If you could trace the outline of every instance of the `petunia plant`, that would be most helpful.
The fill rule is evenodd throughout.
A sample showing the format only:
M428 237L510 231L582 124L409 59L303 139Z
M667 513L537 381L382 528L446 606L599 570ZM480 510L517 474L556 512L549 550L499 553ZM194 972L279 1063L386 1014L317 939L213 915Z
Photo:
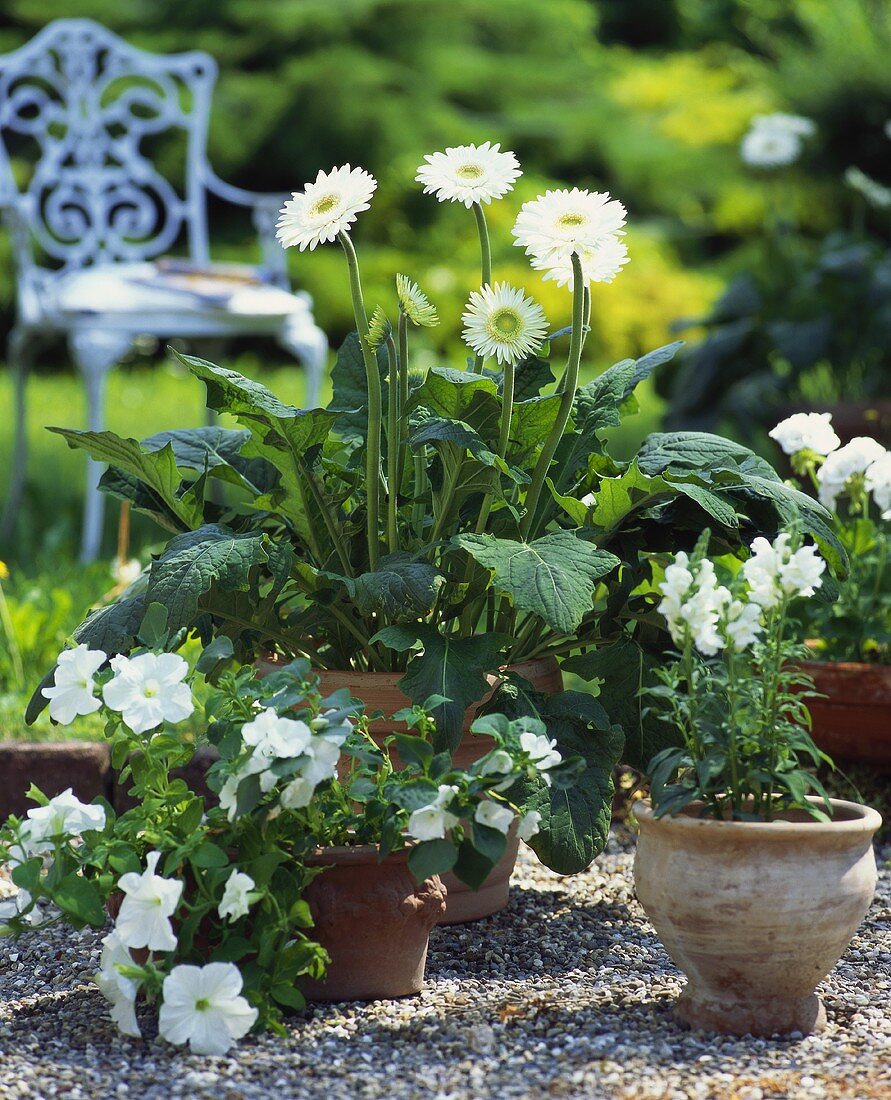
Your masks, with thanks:
M530 841L539 830L541 812L522 809L520 797L530 782L568 793L585 764L580 757L563 757L539 720L490 714L475 723L482 741L479 759L467 770L456 769L447 753L435 753L430 739L436 724L426 708L411 706L393 717L406 731L377 742L370 736L361 703L342 692L325 697L308 661L301 658L260 679L254 667L235 667L220 642L205 650L194 671L179 654L147 652L113 658L82 646L63 652L49 696L51 711L59 721L101 711L115 764L135 804L118 815L107 802L81 803L70 790L49 800L33 787L34 806L22 821L12 817L0 831L0 864L8 864L17 893L0 903L0 934L16 934L60 920L101 929L111 920L95 980L110 1004L113 1021L128 1036L142 1035L137 1003L156 1003L160 1037L197 1053L221 1054L254 1027L280 1029L283 1012L302 1008L301 978L322 978L329 957L312 937L313 913L303 892L326 865L306 858L333 846L375 845L380 858L409 847L408 867L419 881L449 870L476 889L506 851L508 833ZM180 774L199 746L215 748L219 757L207 779L217 798L193 793ZM196 709L192 687L198 671L218 670L216 689L204 691L198 740L185 740L179 727Z
M436 750L456 747L466 715L500 679L504 694L495 706L545 723L561 751L583 754L588 768L572 794L531 785L527 797L543 816L538 844L553 866L568 872L585 866L604 844L610 815L612 768L620 757L643 766L666 733L642 714L637 689L669 642L655 608L654 561L691 544L708 524L721 551L743 554L757 534L771 535L800 515L836 568L844 561L829 514L750 451L717 436L691 432L650 435L630 461L616 461L606 451L608 432L637 408L634 389L677 352L676 343L615 365L582 384L592 294L602 292L627 267L626 208L609 194L577 188L553 189L521 206L512 234L537 274L568 288L567 316L548 320L533 295L494 276L486 207L508 196L521 170L514 154L487 142L428 155L416 176L428 194L467 207L480 243L480 286L471 293L462 317L467 362L421 370L412 359L415 331L438 323L438 310L414 277L396 274L392 298L368 308L352 231L374 195L376 180L350 165L321 173L285 204L277 229L282 245L310 251L331 242L343 251L356 328L340 348L333 370L333 400L327 408L297 409L249 378L197 358L180 357L206 388L209 407L240 425L171 431L138 442L108 433L53 429L107 467L102 487L155 518L172 535L143 578L116 603L95 612L74 633L75 641L109 653L128 653L143 643L174 650L189 636L228 638L244 663L271 654L307 658L316 668L401 673L399 686L415 705L435 695ZM591 682L600 696L539 698L516 678L515 665L548 657ZM28 718L45 703L38 690Z

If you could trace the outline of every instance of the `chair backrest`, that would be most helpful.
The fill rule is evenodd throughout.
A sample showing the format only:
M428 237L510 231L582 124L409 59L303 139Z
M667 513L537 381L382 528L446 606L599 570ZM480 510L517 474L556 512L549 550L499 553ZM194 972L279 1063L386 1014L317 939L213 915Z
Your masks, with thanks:
M217 65L208 54L192 52L163 56L140 51L90 19L60 19L48 25L25 46L0 58L0 203L15 205L38 247L40 264L68 269L110 261L138 261L159 255L184 237L193 260L207 261L207 228L204 174L208 118ZM174 130L185 140L185 164L166 164L155 139ZM29 168L32 172L20 192L15 179ZM18 240L19 262L32 263Z

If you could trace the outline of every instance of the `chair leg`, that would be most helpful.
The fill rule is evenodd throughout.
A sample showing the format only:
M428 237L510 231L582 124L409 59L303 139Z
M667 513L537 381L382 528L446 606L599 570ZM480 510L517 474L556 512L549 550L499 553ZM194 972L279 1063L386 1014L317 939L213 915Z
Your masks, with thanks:
M14 439L10 468L9 490L0 521L0 538L4 541L11 538L15 531L25 488L28 444L26 412L26 395L29 364L29 331L17 324L11 331L8 338L8 362L14 381L15 422Z
M87 398L89 430L97 432L104 430L105 418L105 392L108 372L132 344L132 335L97 330L93 331L79 331L71 334L69 341L72 356L84 380ZM80 559L85 563L94 561L100 554L104 513L104 497L97 487L104 464L88 460Z
M299 314L287 320L278 339L284 348L303 362L306 372L306 394L305 407L312 408L318 404L321 385L328 359L329 347L326 334L306 316Z

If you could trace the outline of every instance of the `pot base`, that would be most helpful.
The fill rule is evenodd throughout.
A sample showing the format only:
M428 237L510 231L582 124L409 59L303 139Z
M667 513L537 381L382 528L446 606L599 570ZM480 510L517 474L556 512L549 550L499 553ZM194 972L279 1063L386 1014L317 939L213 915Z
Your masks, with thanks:
M679 1021L692 1028L715 1033L766 1038L797 1032L804 1036L824 1030L826 1024L826 1013L822 1000L815 994L795 999L772 998L765 1001L735 1001L730 998L720 1000L698 995L687 985L674 1008L674 1014Z

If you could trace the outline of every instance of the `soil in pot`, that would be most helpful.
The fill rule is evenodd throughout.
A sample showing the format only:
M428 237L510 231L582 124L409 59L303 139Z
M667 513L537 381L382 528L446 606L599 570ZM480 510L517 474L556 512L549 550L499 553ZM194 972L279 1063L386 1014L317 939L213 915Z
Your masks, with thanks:
M408 851L394 853L380 863L376 846L355 847L336 847L319 851L306 862L327 867L325 871L312 881L304 894L316 923L309 934L327 950L331 960L325 980L301 982L301 988L309 1001L366 1001L415 995L423 987L429 932L445 911L446 891L437 875L418 884L407 867Z
M823 824L800 812L785 814L771 823L721 821L696 817L696 811L656 819L649 803L638 803L634 810L640 829L634 872L637 895L669 954L689 980L674 1011L687 1025L720 1033L763 1036L820 1030L826 1023L825 1009L814 989L844 952L870 905L877 880L872 838L882 821L875 809L833 799L834 820Z
M891 772L891 666L860 663L807 661L801 664L801 669L813 678L816 691L825 697L810 698L807 702L812 721L811 734L815 743L834 760L861 762Z

